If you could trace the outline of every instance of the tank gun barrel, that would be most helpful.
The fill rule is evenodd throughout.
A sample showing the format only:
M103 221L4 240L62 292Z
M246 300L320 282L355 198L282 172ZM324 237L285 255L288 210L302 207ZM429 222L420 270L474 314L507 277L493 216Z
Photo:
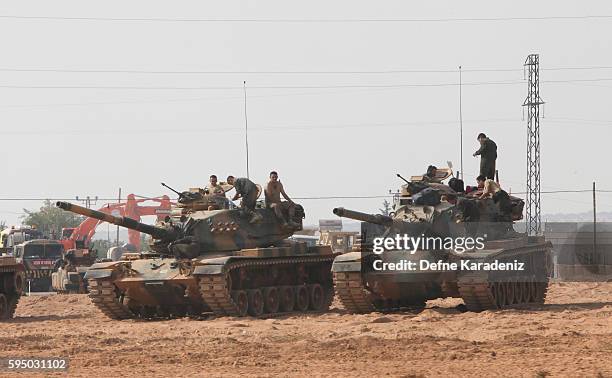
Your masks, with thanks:
M348 218L370 223L382 225L389 225L393 223L393 219L391 217L379 214L369 214L351 210L340 207L338 208L334 208L333 211L334 214L340 217Z
M164 239L173 238L172 232L163 228L153 226L138 222L137 221L127 217L118 217L108 214L66 202L59 201L56 202L56 206L66 211L68 211L96 219L110 223L130 229L136 230L152 236L157 239Z

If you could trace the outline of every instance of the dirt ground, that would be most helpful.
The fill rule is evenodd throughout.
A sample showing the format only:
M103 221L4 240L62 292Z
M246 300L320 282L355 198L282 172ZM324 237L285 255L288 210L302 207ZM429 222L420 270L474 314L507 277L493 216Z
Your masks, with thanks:
M423 312L357 315L346 314L336 303L329 314L291 316L265 320L220 318L203 320L183 319L160 321L112 321L98 312L84 295L25 296L19 304L15 319L0 324L0 357L24 357L41 356L70 358L69 376L323 376L397 376L410 377L451 376L517 376L534 377L555 376L612 377L612 283L558 283L551 286L546 304L535 308L463 313L455 307L462 301L454 299L431 301Z

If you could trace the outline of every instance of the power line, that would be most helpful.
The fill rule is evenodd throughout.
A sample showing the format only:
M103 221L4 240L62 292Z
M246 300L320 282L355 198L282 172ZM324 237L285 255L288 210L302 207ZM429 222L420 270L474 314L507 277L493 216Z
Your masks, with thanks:
M52 68L15 68L5 67L0 69L0 72L33 72L56 73L109 73L132 74L168 74L205 75L210 74L219 75L223 74L236 75L255 74L266 75L270 74L293 75L299 75L320 74L324 75L331 74L393 74L416 73L456 73L456 70L450 69L399 69L377 70L313 70L309 71L301 70L243 70L230 71L208 70L185 70L181 71L177 70L144 70L122 69L74 69ZM553 67L540 70L544 71L583 70L599 70L612 69L612 66L585 66L581 67ZM522 72L523 68L481 68L465 69L464 67L463 72Z
M60 86L16 85L0 84L0 88L11 89L92 89L115 90L243 90L243 87L233 86L194 86L190 87L178 86L98 86L90 85L76 86L70 85ZM400 84L382 84L378 85L364 84L331 85L291 86L254 86L248 88L250 89L281 90L290 89L354 89L387 88L434 87L451 87L458 86L460 83L452 82L447 83L422 83ZM474 82L462 83L462 86L503 85L524 85L524 81L483 81L481 82ZM554 80L540 81L543 83L568 83L589 82L612 81L612 78L593 78L591 79L578 79Z
M129 17L125 18L115 17L80 17L58 16L34 16L12 15L0 15L0 19L31 20L79 21L100 21L123 22L166 22L179 23L183 22L188 23L426 23L449 22L486 22L509 21L545 21L543 20L555 21L599 19L607 19L612 18L612 15L588 15L566 16L542 16L520 17L494 17L472 18L356 18L314 18L310 19L288 18L269 19L253 18L168 18L162 17L140 18Z

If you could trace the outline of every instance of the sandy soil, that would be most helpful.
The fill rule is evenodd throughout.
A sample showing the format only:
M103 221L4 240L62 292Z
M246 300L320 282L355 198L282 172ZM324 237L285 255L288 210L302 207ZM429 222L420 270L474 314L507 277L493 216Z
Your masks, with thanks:
M22 298L14 320L0 324L0 357L24 357L28 356L71 357L69 376L291 376L380 376L384 375L410 377L433 376L523 376L527 377L568 376L612 377L612 283L561 283L552 285L546 304L537 308L463 313L455 307L462 301L454 299L432 301L424 311L411 313L348 315L337 303L329 314L285 317L264 320L220 318L203 320L183 319L160 321L115 321L107 319L93 307L85 295L59 295Z

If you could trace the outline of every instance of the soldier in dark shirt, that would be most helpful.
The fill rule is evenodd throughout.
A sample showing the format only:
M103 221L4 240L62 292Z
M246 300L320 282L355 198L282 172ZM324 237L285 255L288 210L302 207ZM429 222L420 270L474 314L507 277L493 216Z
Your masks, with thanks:
M474 156L481 155L480 168L480 175L484 176L485 178L493 180L495 175L496 162L497 154L497 146L495 142L487 137L484 133L480 133L477 138L480 143L481 147L472 155Z
M262 219L262 216L256 213L255 209L258 192L257 186L247 178L235 178L232 176L227 176L227 184L233 185L236 192L232 200L233 201L241 197L241 207L246 215L250 217L250 223L254 223Z

